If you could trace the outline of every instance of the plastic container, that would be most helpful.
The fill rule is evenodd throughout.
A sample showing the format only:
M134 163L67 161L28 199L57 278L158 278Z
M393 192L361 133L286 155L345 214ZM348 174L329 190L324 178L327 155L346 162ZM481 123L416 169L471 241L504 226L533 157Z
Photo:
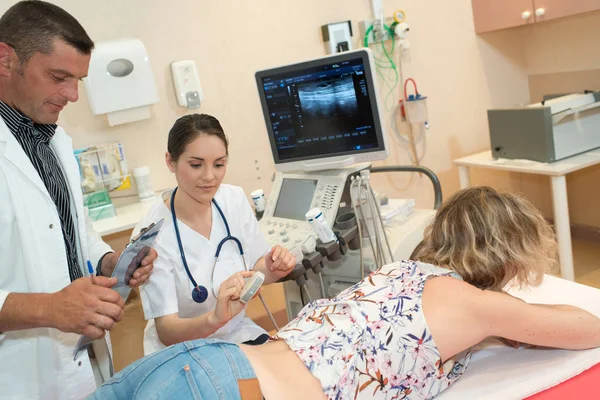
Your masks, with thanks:
M255 213L258 220L260 220L262 217L264 213L266 206L266 200L263 189L257 189L251 193L251 197L255 207Z
M153 201L156 197L150 173L150 168L147 166L142 166L144 167L135 168L133 172L136 183L139 198L141 202L148 201Z
M322 243L328 243L337 240L337 238L335 234L329 226L326 219L319 207L309 210L305 215L306 219L311 225L313 229L318 236Z
M263 189L257 189L251 193L251 197L254 204L257 212L264 212L264 211L266 207L266 200Z
M411 94L405 103L407 118L411 124L415 124L426 123L428 120L428 114L426 98L419 95L415 96Z

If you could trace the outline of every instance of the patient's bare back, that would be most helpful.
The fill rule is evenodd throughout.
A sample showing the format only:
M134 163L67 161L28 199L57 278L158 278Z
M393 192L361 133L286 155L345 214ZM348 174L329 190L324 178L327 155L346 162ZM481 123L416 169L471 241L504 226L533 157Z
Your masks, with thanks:
M305 365L283 340L279 340L258 346L239 345L241 349L249 360L257 376L264 398L268 400L275 399L303 400L308 399L314 400L325 399L321 386L317 378L313 376Z

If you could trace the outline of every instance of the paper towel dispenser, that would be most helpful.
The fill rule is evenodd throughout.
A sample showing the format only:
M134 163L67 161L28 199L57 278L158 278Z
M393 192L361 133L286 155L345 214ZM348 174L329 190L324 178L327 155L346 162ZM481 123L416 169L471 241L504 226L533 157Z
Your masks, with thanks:
M132 72L134 67L132 61L125 59L117 59L110 62L107 67L107 71L111 76L116 77L124 77L128 75Z
M149 105L158 102L157 90L154 76L145 47L139 39L131 38L97 43L92 53L88 74L84 81L91 108L94 115L108 114L109 125L113 125L145 119L150 117Z

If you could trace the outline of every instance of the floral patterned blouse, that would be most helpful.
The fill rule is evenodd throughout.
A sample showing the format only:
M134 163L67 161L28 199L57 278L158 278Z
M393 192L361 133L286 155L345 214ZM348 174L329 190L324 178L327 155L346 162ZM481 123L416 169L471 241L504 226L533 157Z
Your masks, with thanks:
M421 297L425 282L430 277L446 275L461 279L455 272L428 264L410 261L402 261L385 266L360 282L342 292L334 298L317 300L304 307L298 316L279 332L273 339L283 339L320 381L324 392L329 399L427 399L434 397L447 388L462 375L470 360L471 352L467 351L442 365L440 354L430 333L421 308Z

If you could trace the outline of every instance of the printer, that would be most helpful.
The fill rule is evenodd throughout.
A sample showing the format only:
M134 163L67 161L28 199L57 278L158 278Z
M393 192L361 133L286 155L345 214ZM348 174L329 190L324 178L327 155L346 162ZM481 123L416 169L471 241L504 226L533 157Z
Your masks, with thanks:
M600 147L600 92L588 92L581 94L571 94L558 97L538 103L511 109L494 109L488 110L488 117L492 154L493 158L524 159L550 163Z

